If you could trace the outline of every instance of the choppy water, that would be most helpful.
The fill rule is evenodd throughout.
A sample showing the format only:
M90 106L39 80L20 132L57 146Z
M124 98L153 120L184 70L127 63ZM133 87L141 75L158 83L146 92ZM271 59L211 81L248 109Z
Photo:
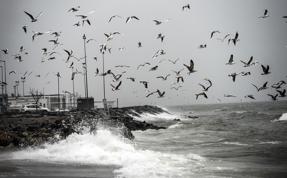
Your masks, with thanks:
M31 148L15 152L7 152L0 154L0 177L121 177L133 178L150 177L267 177L287 177L287 102L279 102L259 103L186 106L180 106L167 108L173 115L162 114L158 115L143 114L142 117L136 119L149 121L168 126L166 130L158 130L138 131L134 132L136 139L132 142L106 129L99 129L95 135L88 132L70 135L67 139L54 144L45 144L38 148ZM176 118L182 121L172 121ZM198 116L189 118L188 116Z

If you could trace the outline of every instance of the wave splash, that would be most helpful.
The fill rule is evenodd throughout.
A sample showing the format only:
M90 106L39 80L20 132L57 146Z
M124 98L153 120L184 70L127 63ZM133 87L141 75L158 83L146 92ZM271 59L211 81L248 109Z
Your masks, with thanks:
M46 143L40 147L34 148L28 148L24 150L11 153L11 159L18 160L30 160L44 162L69 163L84 164L107 165L114 165L118 167L114 171L117 177L185 177L189 177L193 173L190 171L198 169L202 166L204 159L198 155L195 160L193 155L193 157L175 154L164 153L146 150L137 149L135 145L130 140L126 139L119 135L116 135L109 130L102 128L93 133L89 132L89 128L81 134L72 134L65 139L53 144Z

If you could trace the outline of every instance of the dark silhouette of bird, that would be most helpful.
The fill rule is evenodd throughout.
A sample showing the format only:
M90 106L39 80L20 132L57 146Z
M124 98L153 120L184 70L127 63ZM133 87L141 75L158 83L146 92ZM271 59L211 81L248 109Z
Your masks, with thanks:
M246 95L245 98L249 98L255 100L255 97L252 95Z
M161 92L158 88L156 92L158 93L159 98L160 98L164 97L165 93L165 91Z
M232 77L232 81L235 82L236 78L236 76L239 74L235 73L231 73L233 74L230 74L227 76Z
M257 87L256 85L252 84L257 90L258 92L262 90L268 89L267 85L268 83L269 82L265 82L261 87Z
M137 17L135 16L130 16L128 17L127 17L126 22L127 24L130 20L134 19L137 20L141 20Z
M115 86L111 84L110 85L112 86L112 90L115 91L115 90L119 90L120 85L121 87L122 81L121 81Z
M224 94L224 97L237 97L234 95L228 94Z
M132 80L130 81L135 82L135 78L133 77L129 77L126 79Z
M271 87L276 89L280 89L282 85L285 85L286 83L286 82L282 80L278 82L273 84L272 85Z
M189 73L190 74L196 72L194 69L194 63L192 59L190 59L190 63L189 66L185 64L182 64L188 69Z
M248 67L252 64L255 64L251 62L253 61L253 56L251 56L249 60L247 62L240 60L244 65L244 67Z
M184 78L182 76L178 76L176 77L177 79L177 83L181 82L179 81L184 82Z
M143 84L145 88L148 88L148 82L146 81L141 81L139 82Z
M260 74L262 75L266 75L272 73L268 70L270 70L270 68L268 64L266 67L263 65L261 65L263 71L264 72Z
M157 37L157 39L160 39L161 41L162 43L163 41L165 37L166 36L161 33L159 33Z
M189 9L190 11L190 4L189 4L182 6L182 8L183 12L185 9Z
M161 78L163 80L167 80L167 78L171 75L169 74L165 75L167 76L159 76L155 78Z
M68 56L66 60L66 64L72 56L73 52L72 50L70 51L69 51L65 49L64 50L67 54Z
M286 89L282 90L275 90L279 93L279 97L286 97Z
M27 33L27 25L24 25L22 28L25 34Z
M31 22L35 22L39 20L37 19L44 13L41 12L35 17L29 13L25 11L23 12L27 15L28 15L31 20Z
M251 72L242 72L240 73L242 77L243 76L251 75Z
M198 48L202 49L207 47L207 44L202 44L198 46L200 47Z
M179 74L185 69L181 69L178 71L174 71L173 69L173 71L176 75L177 76L181 75Z
M75 12L79 11L80 7L81 6L76 6L78 7L73 7L68 10L68 12Z
M115 18L122 18L122 17L118 15L114 15L110 17L108 21L109 23Z
M155 66L149 69L151 70L148 71L154 71L158 69L158 65Z
M239 41L238 37L239 39L239 34L240 33L236 32L234 39L232 39L234 45L236 45L237 41Z
M267 8L266 10L265 8L263 16L257 17L260 18L265 18L269 17L269 13Z
M208 89L212 86L212 83L210 79L203 79L209 82L209 86L207 86L207 87L202 84L199 83L199 85L203 88L203 92L204 90L205 92L209 90Z
M152 92L151 92L146 95L146 97L148 97L158 92L156 91Z
M220 31L216 30L214 31L212 31L210 37L210 39L213 37L215 33L220 33Z
M45 32L34 32L33 30L32 41L34 41L36 37L46 34L51 33L49 31Z
M231 65L235 64L233 58L234 57L233 54L231 54L229 60L226 64L227 65Z
M17 74L16 73L15 71L11 71L10 70L9 75L13 74Z
M138 42L138 48L142 47L142 43L140 42Z
M153 20L155 23L155 25L159 25L163 23L162 21L157 20Z
M80 26L80 22L79 21L72 26L76 26L79 27Z
M60 36L62 32L52 32L51 35L54 35L55 38L60 37Z
M208 97L205 92L200 92L202 93L195 94L196 98L196 100L197 100L199 96L204 96L207 100Z
M273 101L276 101L278 96L278 94L272 95L273 94L268 94L266 95L270 96Z
M118 74L116 75L113 73L111 73L115 81L118 81L122 76L122 74Z
M8 54L8 49L1 49L1 50L4 54Z

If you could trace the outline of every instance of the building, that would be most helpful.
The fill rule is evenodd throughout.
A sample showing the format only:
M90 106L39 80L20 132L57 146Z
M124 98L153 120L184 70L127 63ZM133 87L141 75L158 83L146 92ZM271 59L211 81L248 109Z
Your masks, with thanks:
M7 111L8 99L7 95L3 94L1 95L0 96L0 113L6 112Z
M73 102L73 98L69 95L64 94L60 94L58 99L58 94L51 94L49 95L45 95L39 99L38 103L40 106L47 107L50 111L65 110L69 110L76 107L76 104L77 103ZM8 97L8 107L14 108L12 107L18 108L28 104L35 103L35 100L32 95L28 95L26 96Z

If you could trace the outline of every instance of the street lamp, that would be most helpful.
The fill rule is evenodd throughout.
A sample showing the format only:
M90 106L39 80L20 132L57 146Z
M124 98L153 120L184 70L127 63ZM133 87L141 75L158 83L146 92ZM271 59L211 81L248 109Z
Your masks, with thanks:
M5 78L5 82L7 85L6 77L6 61L4 60L0 60L0 62L3 62L4 64L4 72ZM5 87L5 94L7 94L7 86L6 84ZM3 80L2 81L3 83Z
M22 76L24 77L21 77L21 81L23 85L23 89L22 93L23 91L23 96L25 96L24 93L25 95L24 91L24 87L25 79L27 77Z
M103 96L104 94L103 101L104 109L107 113L108 111L107 103L106 99L105 86L105 74L106 76L105 72L105 68L104 55L106 51L107 47L106 48L106 44L102 44L101 46L100 44L100 52L102 53L102 57L103 63L102 62L103 77Z
M86 36L84 33L83 37L84 43L84 56L85 62L84 61L85 68L84 81L85 83L84 82L85 86L85 97L88 98L88 86L87 71L87 63L86 48Z
M59 86L59 82L60 74L59 71L56 75L58 79L58 111L60 111L60 94L59 89L60 91Z
M3 97L4 89L3 76L3 66L0 66L1 70L1 93Z

